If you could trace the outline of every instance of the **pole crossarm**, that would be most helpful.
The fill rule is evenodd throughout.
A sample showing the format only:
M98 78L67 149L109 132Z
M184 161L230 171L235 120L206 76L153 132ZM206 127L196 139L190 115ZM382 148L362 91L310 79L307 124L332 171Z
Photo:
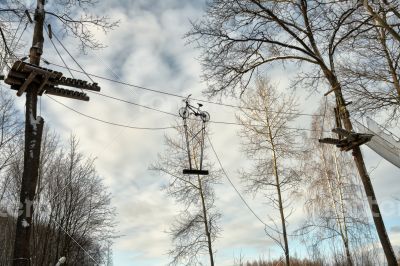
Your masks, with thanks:
M88 90L96 91L100 91L100 88L97 83L89 83L86 81L78 79L64 77L62 73L28 63L18 60L14 64L7 76L5 80L5 84L11 85L11 89L18 90L17 95L20 96L25 92L30 85L36 85L38 89L37 93L40 97L44 93L64 97L76 99L78 100L89 101L89 97L85 93L72 90L64 89L58 87L59 85Z

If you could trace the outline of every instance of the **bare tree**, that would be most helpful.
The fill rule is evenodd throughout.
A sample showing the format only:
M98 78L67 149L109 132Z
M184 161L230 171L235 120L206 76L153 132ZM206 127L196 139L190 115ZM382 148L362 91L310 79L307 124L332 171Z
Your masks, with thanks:
M394 0L370 1L366 0L362 0L363 6L368 13L373 17L376 23L377 27L381 28L388 32L396 41L400 43L400 6L398 1Z
M108 241L112 239L113 235L113 223L114 210L110 205L110 195L104 187L96 172L93 159L85 158L78 150L78 141L73 135L70 140L70 144L66 152L62 150L56 150L56 155L51 168L44 172L42 178L43 192L37 195L42 197L42 204L48 208L45 216L40 224L47 225L58 233L52 236L52 239L43 240L49 236L41 234L34 240L34 244L38 245L37 251L41 250L45 256L48 253L53 254L49 262L56 262L59 257L66 256L72 264L79 263L80 260L88 261L96 264L101 262L106 254L98 253L101 251L100 246L105 246L109 245ZM35 216L40 219L40 211ZM79 245L83 247L86 251L80 249ZM47 264L45 260L40 264Z
M283 232L277 237L273 238L282 248L285 254L286 265L290 265L289 245L287 227L287 219L291 212L290 195L298 185L300 180L300 175L293 167L295 159L299 153L296 137L298 137L298 133L295 129L291 129L290 125L296 117L296 104L293 97L286 97L280 93L264 79L258 79L255 91L249 91L242 99L241 111L237 118L239 123L242 125L241 136L243 140L243 150L254 163L250 172L244 172L242 178L247 184L247 190L262 193L269 201L270 205L278 210L280 219L280 225L275 232Z
M342 85L336 71L337 57L337 52L345 40L352 38L359 34L359 29L368 26L373 18L360 12L361 2L345 1L334 2L301 0L297 1L247 0L214 0L209 3L206 16L197 23L193 23L192 31L188 33L188 38L199 43L204 52L202 58L204 69L204 77L210 85L207 93L214 95L229 90L234 93L239 89L242 94L251 81L256 70L262 71L264 65L275 62L288 62L307 63L312 69L307 76L316 91L322 82L328 85L328 92L335 95L339 116L344 128L349 131L353 130L350 114L347 108L348 104L343 97ZM384 251L389 265L397 265L396 257L389 239L371 181L366 169L361 149L357 146L352 149L354 161L364 186L367 198L372 202L370 210Z
M18 141L22 141L21 140L23 125L16 115L19 112L15 106L13 98L5 91L3 87L0 87L0 152L0 175L4 175L4 171L11 162L18 152ZM3 197L3 193L0 193L0 202ZM6 175L4 178L8 179ZM4 185L5 188L8 185Z
M188 175L182 174L182 169L188 166L187 145L183 142L184 136L184 132L182 126L176 126L177 135L174 137L165 136L165 141L166 149L163 155L159 155L158 161L151 166L151 169L170 176L171 178L168 185L165 188L169 196L173 197L178 203L183 205L184 207L169 230L175 247L168 252L172 258L171 265L198 265L204 252L208 253L210 265L215 265L213 243L217 236L219 231L218 222L220 215L216 209L214 202L215 200L215 194L213 186L218 183L220 172L211 169L212 165L207 160L206 155L203 164L203 169L209 169L209 175ZM195 164L197 170L200 166L200 144L190 146L191 155ZM187 126L193 137L200 130L199 121L191 121Z
M323 113L327 116L317 116L313 117L311 134L305 138L308 149L303 152L304 160L305 207L308 217L301 229L297 230L303 237L306 243L317 246L326 241L330 241L329 246L336 252L335 243L339 242L339 250L345 250L333 255L339 264L346 261L346 265L365 265L378 257L372 255L365 258L363 250L365 246L373 246L376 240L371 231L371 227L366 210L366 204L360 182L356 177L356 170L348 154L342 153L332 146L324 145L314 141L322 136L322 131L326 128L332 128L334 119L333 106L329 106L328 111L326 105L319 108L318 114Z
M398 108L400 103L400 57L399 53L400 43L394 40L385 28L373 27L372 29L364 32L360 32L358 36L345 42L343 46L338 65L338 74L342 82L345 94L353 101L352 108L356 114L371 116L375 114L383 115L390 121L397 121L399 118ZM353 60L346 60L350 57Z
M14 221L7 218L11 206L17 207L14 200L18 190L15 188L13 176L9 174L10 171L13 167L13 162L20 157L22 151L20 143L22 142L23 124L16 114L18 114L18 111L15 105L12 97L4 88L0 86L0 224L0 265L9 259L12 251L12 236L14 229Z
M22 35L25 31L29 22L28 16L25 16L24 10L20 7L11 7L9 2L2 3L0 5L0 75L3 75L4 70L8 70L11 66L11 62L16 59L17 56L15 54L23 46L23 41L21 41Z
M46 24L55 24L51 26L55 32L61 31L64 36L73 37L79 41L79 45L82 51L86 51L86 49L97 49L105 46L95 38L94 30L100 30L106 32L113 29L118 26L119 22L111 19L105 15L99 15L94 13L94 5L99 2L96 0L56 0L49 3L47 3L48 10L46 10L47 17ZM17 25L21 20L23 24L28 22L33 18L33 14L27 14L32 7L27 6L27 1L13 0L6 0L0 4L0 25L8 25L9 33L7 35L10 39L13 31L11 31L13 23Z
M115 211L110 204L111 197L95 170L92 159L84 157L78 150L78 142L75 137L71 137L70 144L67 148L63 148L57 135L46 131L42 145L41 161L38 186L34 206L38 211L33 214L33 224L31 242L31 249L35 251L31 259L31 265L55 265L61 256L68 257L68 265L89 265L106 264L110 265L111 243L114 237L114 221ZM7 206L16 206L19 201L17 194L22 176L23 159L22 142L19 142L18 155L14 157L10 165L7 169L7 175L11 180L5 189L7 197ZM0 232L0 239L5 240L0 242L0 265L9 266L12 261L12 241L15 231L14 227L16 214L10 212L11 207L9 207L4 218Z

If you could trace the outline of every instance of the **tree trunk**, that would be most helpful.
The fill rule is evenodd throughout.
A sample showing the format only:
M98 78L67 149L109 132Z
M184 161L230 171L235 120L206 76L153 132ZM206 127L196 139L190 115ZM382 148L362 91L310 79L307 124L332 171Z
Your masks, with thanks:
M356 165L361 177L362 182L364 186L365 191L368 198L370 208L379 238L386 257L389 266L396 266L398 265L394 251L387 233L386 229L380 210L374 191L370 178L366 169L361 151L359 147L353 148L353 154Z
M372 7L368 4L368 0L363 0L364 7L375 20L377 23L378 21L379 27L385 28L399 43L400 41L400 34L395 31L392 27L392 26L387 23L386 16L384 13L382 17L374 11Z
M383 49L386 61L387 61L388 67L390 71L390 74L392 78L393 85L396 91L397 91L398 99L400 99L400 82L398 78L398 73L397 75L395 64L394 64L388 49L386 41L387 41L386 34L384 29L377 29L378 37Z
M277 173L276 163L275 165L274 163L274 170L276 179L277 187L278 201L280 214L282 227L282 232L284 240L285 255L286 265L289 266L290 266L290 259L288 242L287 235L285 219L283 207L281 192L279 181L279 177ZM274 161L275 163L275 159L274 157Z
M349 245L348 231L345 212L344 207L344 200L343 193L342 189L343 189L342 177L339 168L339 164L335 151L332 151L334 158L336 174L336 177L339 183L338 190L339 190L340 210L341 217L343 229L342 232L342 237L345 249L347 261L347 263L349 266L353 265L353 263L351 259L351 255Z
M205 228L205 231L207 239L208 248L210 260L210 265L213 266L214 266L214 261L212 247L212 242L210 230L208 223L207 212L203 191L202 183L199 174L198 176L199 192L200 194L202 206L203 216L203 220Z
M324 165L324 171L327 182L332 203L332 207L335 213L335 218L338 228L339 226L339 231L345 250L347 262L347 266L352 266L353 264L351 258L351 254L349 248L349 244L345 216L344 209L344 205L342 193L341 188L342 184L339 185L340 203L341 208L340 211L341 216L336 205L334 189L331 183L330 178L331 178L328 169L328 163L323 150L320 146L320 151ZM335 159L335 163L336 175L338 179L340 175L338 167L338 162L335 155L332 149L332 154Z
M268 135L272 148L273 161L274 165L273 164L277 191L278 199L278 203L281 221L283 238L284 238L284 250L285 254L286 266L290 266L290 258L288 241L287 236L286 226L282 199L280 181L278 171L278 169L276 151L273 139L269 121L268 112L266 114L267 125L268 127Z
M398 265L395 254L389 239L374 191L370 178L366 169L362 153L361 152L360 147L356 146L358 147L353 148L353 156L355 163L363 184L366 195L370 204L370 208L378 235L387 260L389 266L396 266ZM344 99L342 93L341 86L337 79L335 75L325 67L322 67L325 75L331 86L334 91L338 106L340 115L346 130L352 131L353 129L349 113L346 107Z

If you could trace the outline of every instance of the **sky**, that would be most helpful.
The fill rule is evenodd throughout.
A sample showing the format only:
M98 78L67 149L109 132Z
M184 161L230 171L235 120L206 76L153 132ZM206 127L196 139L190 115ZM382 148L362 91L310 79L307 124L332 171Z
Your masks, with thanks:
M163 139L166 134L175 134L170 130L136 130L104 124L75 113L47 97L42 97L40 111L48 127L59 133L65 142L72 133L79 137L81 151L88 156L96 157L96 167L112 195L112 206L116 208L117 233L121 236L116 238L113 250L113 264L118 266L133 265L165 265L169 260L167 253L171 246L171 240L167 231L181 207L160 188L168 182L168 176L160 175L149 170L149 166L157 160L157 154L164 152ZM191 94L195 97L205 99L201 92L207 87L200 77L202 71L199 60L200 52L193 44L188 44L183 36L190 28L190 21L198 19L204 14L205 0L182 1L178 0L116 0L112 1L101 1L93 7L93 11L119 21L121 26L106 34L100 31L95 31L96 38L108 47L81 55L73 38L65 37L63 43L87 72L140 86L185 96ZM225 178L216 187L216 204L222 215L220 236L215 243L217 265L234 265L234 260L241 256L248 260L282 256L282 250L264 234L264 227L246 208ZM175 117L91 94L89 103L60 98L55 99L80 112L104 120L137 127L169 127L177 121ZM398 184L399 169L382 159L372 151L363 147L367 168L371 173L372 180L393 245L400 247L400 203L392 199L400 193L400 187L392 184ZM210 124L211 138L221 162L232 180L243 193L243 188L238 177L238 171L246 165L246 157L241 153L237 127L230 125ZM181 99L93 78L99 83L102 93L175 114L183 104ZM235 121L235 109L205 103L204 109L210 113L212 121ZM276 216L276 212L270 209L261 196L242 194L259 217ZM266 73L281 90L288 89L291 68L267 68ZM300 111L310 113L316 110L322 95L307 97L309 93L299 93ZM50 62L63 64L46 37L43 57ZM303 206L297 206L290 222L289 231L294 231L304 218ZM306 257L304 248L296 240L291 252ZM61 48L62 57L71 68L79 68ZM302 127L308 127L309 120L302 118L295 124ZM16 100L22 111L24 104L24 97ZM28 28L25 38L29 38L33 28ZM27 5L33 7L33 1L26 0ZM57 26L55 21L53 27L57 35ZM45 7L51 9L52 1ZM229 98L226 102L235 102Z

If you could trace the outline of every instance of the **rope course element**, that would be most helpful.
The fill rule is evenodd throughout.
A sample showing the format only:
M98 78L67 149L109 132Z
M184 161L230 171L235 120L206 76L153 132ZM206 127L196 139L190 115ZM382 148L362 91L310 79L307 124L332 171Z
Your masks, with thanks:
M203 165L204 145L204 138L206 133L205 126L206 128L206 123L210 121L210 116L208 112L200 110L203 105L199 103L197 109L189 103L189 99L190 95L185 99L185 107L179 108L179 115L183 120L183 125L185 134L187 150L189 166L189 169L183 169L183 174L208 175L210 171L201 169ZM196 117L200 117L202 123L199 131L193 134L193 132L189 139L189 130L188 126L187 121L193 114ZM194 150L196 145L192 142L197 141L200 147L200 161L199 166L195 165L192 161L191 150L192 148ZM190 147L191 143L193 147ZM195 167L198 168L198 169L193 168Z

